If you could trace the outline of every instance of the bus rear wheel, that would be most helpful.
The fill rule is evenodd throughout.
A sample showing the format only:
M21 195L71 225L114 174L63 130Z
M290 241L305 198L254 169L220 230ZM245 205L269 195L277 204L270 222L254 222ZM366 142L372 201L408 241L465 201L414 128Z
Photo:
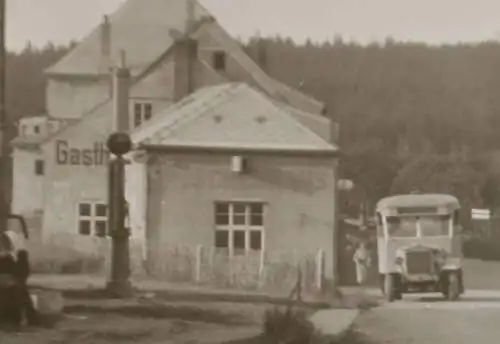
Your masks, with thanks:
M384 275L383 287L383 291L386 301L390 302L401 299L401 292L399 284L399 279L397 275L398 274L390 274L390 273Z

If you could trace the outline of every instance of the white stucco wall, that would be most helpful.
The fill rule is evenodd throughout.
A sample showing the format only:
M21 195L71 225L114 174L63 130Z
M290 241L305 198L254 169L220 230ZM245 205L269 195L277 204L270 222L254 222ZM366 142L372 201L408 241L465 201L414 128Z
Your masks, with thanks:
M104 100L110 95L110 80L97 81L93 80L67 80L51 78L47 79L46 96L47 111L50 115L57 118L78 118Z
M43 153L15 148L13 149L13 196L12 209L14 213L21 214L29 217L39 210L43 209L43 200L44 190L43 186L44 182L44 176L37 176L35 173L35 161L38 159L43 159Z
M132 162L132 163L126 166L126 179L125 196L129 206L129 220L132 233L133 236L139 238L139 237L144 238L146 225L147 191L147 168L145 164Z

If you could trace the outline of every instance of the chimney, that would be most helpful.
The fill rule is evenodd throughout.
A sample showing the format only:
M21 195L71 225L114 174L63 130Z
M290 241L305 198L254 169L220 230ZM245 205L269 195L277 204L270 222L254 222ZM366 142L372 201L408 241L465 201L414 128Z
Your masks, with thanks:
M193 93L195 89L195 70L197 55L197 47L198 49L197 41L189 37L187 37L176 42L174 57L175 60L174 65L174 101L176 102Z
M339 144L340 134L340 125L335 119L333 116L329 115L326 106L325 106L321 112L321 115L325 116L325 117L330 119L330 142L335 144Z
M194 92L195 88L195 71L198 46L197 41L189 36L195 22L195 8L197 3L196 0L186 0L186 18L184 30L184 34L180 34L176 32L172 32L172 38L176 41L174 49L174 92L173 97L175 102L179 101Z
M185 0L186 2L186 16L184 32L186 34L188 34L195 22L195 16L196 0Z
M120 50L120 63L113 73L113 125L112 130L116 132L129 132L130 123L129 112L129 98L130 78L130 74L129 70L126 66L126 59L125 50Z
M111 67L111 25L109 21L109 16L105 15L101 24L100 29L101 54L101 72L108 73Z

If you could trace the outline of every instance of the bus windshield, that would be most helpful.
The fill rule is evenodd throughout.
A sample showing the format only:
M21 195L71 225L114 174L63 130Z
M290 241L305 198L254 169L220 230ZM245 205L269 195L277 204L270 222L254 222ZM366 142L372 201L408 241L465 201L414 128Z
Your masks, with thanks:
M405 238L412 238L417 237L420 232L420 237L448 236L449 232L451 217L449 216L438 216L435 215L431 216L407 217L397 217L395 216L387 217L388 237Z
M449 235L450 224L451 216L426 216L424 217L420 217L419 221L421 234L422 237L445 236Z
M393 216L387 217L387 221L388 233L389 237L411 238L417 236L417 217L400 217Z

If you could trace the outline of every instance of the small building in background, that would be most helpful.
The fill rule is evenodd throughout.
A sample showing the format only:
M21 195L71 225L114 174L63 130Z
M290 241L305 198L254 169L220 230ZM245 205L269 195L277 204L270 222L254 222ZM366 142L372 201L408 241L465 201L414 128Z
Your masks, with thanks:
M323 278L330 279L334 278L336 210L336 194L338 175L338 148L332 141L330 120L304 112L272 99L261 92L243 83L228 83L198 90L182 102L159 114L144 127L132 133L133 141L143 149L140 158L127 167L128 188L127 198L131 205L131 222L143 223L146 229L147 265L150 273L172 280L191 280L201 283L230 284L235 283L245 287L292 287L296 282L295 268L298 264L304 268L304 283L312 289Z

